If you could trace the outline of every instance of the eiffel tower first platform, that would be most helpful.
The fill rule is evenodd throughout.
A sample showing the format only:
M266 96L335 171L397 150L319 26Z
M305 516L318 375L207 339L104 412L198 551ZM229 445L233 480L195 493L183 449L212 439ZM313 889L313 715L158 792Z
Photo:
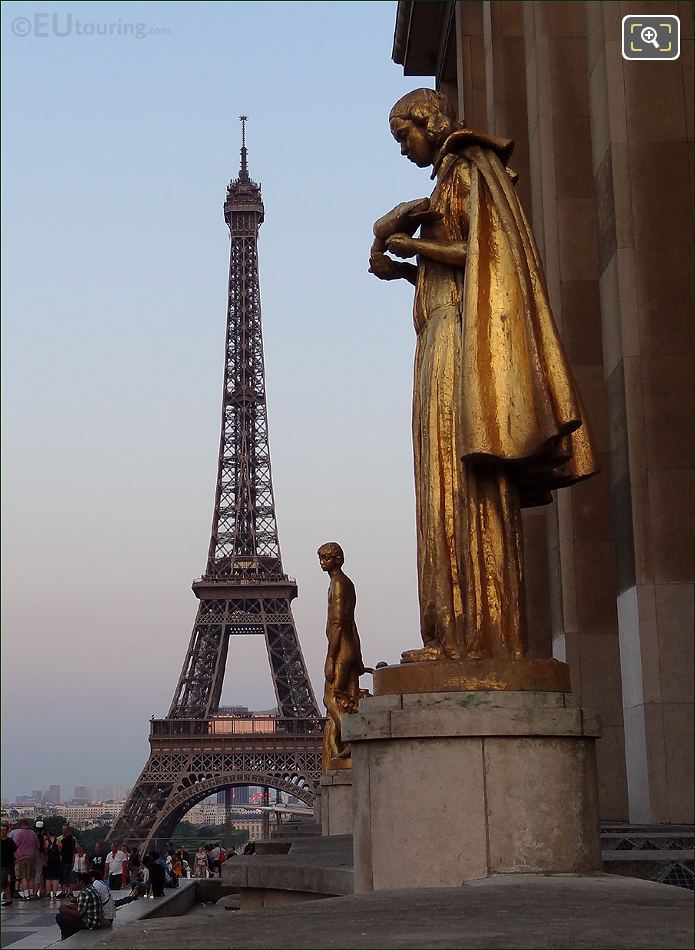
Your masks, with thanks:
M231 236L222 420L212 532L205 574L191 585L200 602L188 650L167 717L150 721L150 757L107 838L146 849L151 842L168 840L178 822L193 805L215 792L243 784L283 790L310 805L320 772L323 726L300 647L290 605L297 594L296 581L284 574L277 532L269 451L257 248L259 227L265 218L260 186L249 177L243 115L240 176L229 185L223 211ZM264 635L277 701L277 716L220 717L220 702L230 637L238 635Z

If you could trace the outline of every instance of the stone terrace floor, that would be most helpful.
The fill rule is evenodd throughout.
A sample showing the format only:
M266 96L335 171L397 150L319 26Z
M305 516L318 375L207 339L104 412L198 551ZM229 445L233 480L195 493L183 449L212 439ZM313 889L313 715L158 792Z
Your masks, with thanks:
M56 940L60 935L59 930L55 922L58 901L52 904L47 900L42 899L26 902L15 900L10 907L2 907L0 921L0 947L5 948L48 927L53 927Z
M693 948L693 892L680 888L611 875L580 878L572 876L505 875L452 888L400 890L357 896L316 900L254 911L225 911L218 905L199 907L184 917L142 921L119 928L80 946L137 950L148 948L257 948L263 950L282 948L366 948L459 948L585 948L628 948L632 950Z

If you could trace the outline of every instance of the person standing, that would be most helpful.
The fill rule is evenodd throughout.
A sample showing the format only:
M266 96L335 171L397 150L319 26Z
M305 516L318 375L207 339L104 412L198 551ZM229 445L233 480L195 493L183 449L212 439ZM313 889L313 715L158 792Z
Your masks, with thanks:
M119 848L119 842L115 841L112 844L112 849L106 856L105 861L109 887L111 891L120 890L122 885L123 879L124 869L127 862L127 855Z
M34 884L36 861L36 855L39 848L39 841L35 832L29 827L29 823L26 819L22 819L19 824L19 829L14 835L14 840L17 847L15 855L16 867L16 873L19 889L19 897L23 900L29 900L34 898Z
M149 877L151 888L151 897L160 897L164 896L164 889L166 878L166 868L164 863L156 851L151 851L144 865L148 868L150 877Z
M46 894L49 895L51 901L55 900L56 896L60 892L61 869L61 850L58 841L57 835L53 833L49 833L46 838L46 856L45 879Z
M35 872L35 894L38 899L43 893L45 896L45 874L46 856L45 854L46 840L44 832L44 822L38 819L35 823L35 830L39 843L39 848L36 855Z
M73 864L73 874L75 878L78 875L87 873L89 869L87 856L84 851L81 845L77 844L75 856Z
M105 864L105 855L103 851L103 847L101 842L97 842L94 847L94 851L89 860L89 866L90 870L101 870L103 878L106 869Z
M15 862L16 845L13 839L9 835L9 825L3 821L1 828L0 849L2 872L2 897L1 906L8 906L13 903L12 892L12 881Z
M61 893L57 896L62 897L68 896L72 893L73 877L73 867L77 843L75 838L69 825L64 825L62 835L59 839L61 854Z
M201 845L197 850L195 856L193 874L194 878L207 878L208 874L208 863L207 854L204 847Z

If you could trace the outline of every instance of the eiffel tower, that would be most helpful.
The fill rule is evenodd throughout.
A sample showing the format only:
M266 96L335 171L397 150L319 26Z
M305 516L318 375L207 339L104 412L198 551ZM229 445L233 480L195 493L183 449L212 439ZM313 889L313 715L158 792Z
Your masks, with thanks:
M186 657L166 719L150 720L150 757L107 838L147 848L153 840L167 841L183 815L197 802L218 791L242 784L284 790L310 805L320 772L323 725L301 651L290 605L297 594L296 581L284 574L277 532L269 450L257 249L259 228L265 217L260 186L250 178L247 165L246 116L241 116L242 138L240 175L229 184L223 213L231 235L222 419L213 521L205 573L191 585L199 605ZM220 702L230 638L239 635L264 635L277 702L277 716L220 716Z

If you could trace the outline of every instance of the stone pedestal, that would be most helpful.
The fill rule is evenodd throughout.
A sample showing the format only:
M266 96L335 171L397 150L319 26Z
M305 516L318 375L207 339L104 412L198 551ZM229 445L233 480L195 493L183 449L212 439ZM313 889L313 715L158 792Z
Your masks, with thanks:
M466 691L374 696L361 700L359 713L343 718L342 737L351 743L354 784L354 847L355 893L397 888L453 886L499 873L593 873L601 870L595 743L600 733L598 717L583 712L568 692L526 691Z
M353 828L353 789L352 770L343 768L335 770L330 770L322 775L320 779L321 793L321 826L323 836L352 834Z
M313 813L314 822L318 825L322 825L322 790L320 784L316 785L314 790Z

